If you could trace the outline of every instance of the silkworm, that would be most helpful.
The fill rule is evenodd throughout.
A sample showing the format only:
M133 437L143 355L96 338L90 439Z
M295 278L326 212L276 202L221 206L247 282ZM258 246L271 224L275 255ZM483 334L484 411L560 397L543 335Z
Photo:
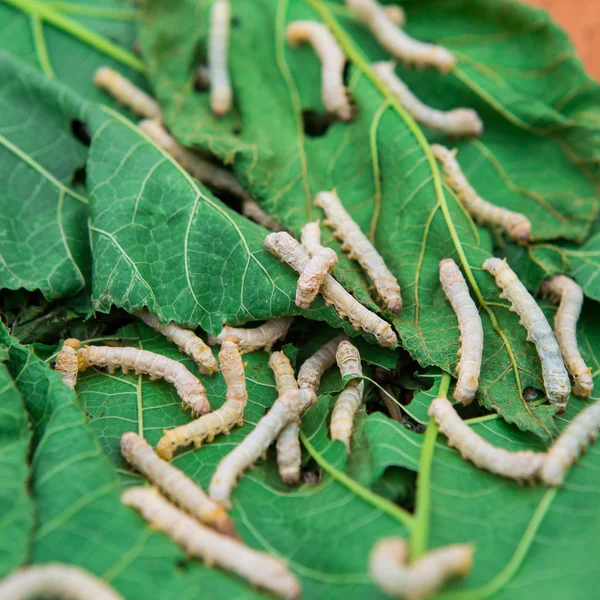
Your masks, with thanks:
M395 74L393 62L377 62L372 65L374 71L387 86L398 101L414 118L418 122L432 129L454 136L480 136L483 131L483 124L476 111L471 109L461 108L445 111L440 110L430 107L423 103L415 96L404 82Z
M273 232L283 231L284 227L261 208L257 202L249 199L244 199L242 206L243 215L251 219L260 225Z
M442 165L446 181L456 194L471 216L481 225L500 228L505 231L517 242L523 243L531 239L531 224L528 218L523 215L494 205L481 198L470 184L461 169L455 157L456 150L452 151L443 146L435 144L430 147L433 154Z
M406 16L404 11L401 6L397 5L387 5L382 7L386 14L389 20L395 25L400 27L404 25L406 21Z
M380 539L372 550L369 561L369 568L371 576L377 586L390 596L406 598L410 600L420 600L436 594L448 580L466 576L472 568L474 549L472 544L455 544L435 549L428 552L411 564L407 564L409 553L409 547L406 541L400 537Z
M253 584L271 592L282 598L291 599L298 598L301 591L299 583L283 561L267 554L250 548L238 540L218 533L202 525L171 504L155 488L133 487L125 491L121 497L122 503L138 511L147 522L154 528L164 532L183 548L188 555L202 560L209 565L215 564L238 575Z
M578 414L564 430L545 455L540 472L540 478L546 484L552 486L562 485L565 473L570 466L576 462L578 458L585 450L589 444L595 442L600 426L600 401L596 401Z
M131 347L85 346L79 350L80 370L83 370L91 365L108 368L110 374L120 368L125 374L130 370L134 370L136 374L147 374L153 379L162 379L174 385L183 403L191 408L194 415L199 415L209 412L210 408L205 389L199 379L189 372L183 364L156 353Z
M331 272L338 262L338 257L334 250L323 247L314 254L309 260L299 277L297 285L295 304L300 308L304 309L308 309L315 299L323 283L325 276Z
M288 423L299 420L302 414L312 405L316 403L316 394L311 389L303 389L290 391L278 397L268 413L261 419L253 430L228 454L219 463L210 483L209 490L209 495L226 508L231 508L230 497L237 480L245 470L254 464L259 457L265 453L270 445Z
M325 224L332 227L335 231L334 235L342 240L342 250L349 252L349 258L356 260L367 273L372 280L377 291L389 310L395 314L401 310L402 304L400 289L397 280L385 264L384 260L345 209L335 192L320 192L315 199L315 205L323 209L327 217Z
M447 398L439 397L432 401L428 413L436 422L440 430L447 438L449 446L457 449L463 458L471 462L479 468L509 478L520 481L526 480L530 481L534 479L540 469L544 455L530 451L521 451L513 452L494 446L482 438L476 433L463 421Z
M358 378L362 377L362 373L361 358L358 350L352 343L347 340L341 340L337 348L335 357L342 379L348 378Z
M238 339L240 347L243 353L251 352L263 348L268 352L276 342L285 336L293 320L293 317L281 317L266 321L263 325L255 328L240 328L225 326L217 337L213 337L209 338L209 342L220 343L227 337L234 337Z
M496 283L502 290L501 297L509 300L511 304L511 310L520 316L520 321L527 331L527 340L534 343L541 362L543 380L547 396L551 403L557 407L560 413L565 411L571 389L567 372L564 365L559 346L549 324L539 306L504 260L492 257L483 262L483 268L494 276Z
M83 569L72 565L57 563L49 563L41 565L30 566L16 570L0 582L0 600L32 600L43 597L60 598L71 600L123 600L123 597L114 590L105 582Z
M172 342L184 353L192 358L198 366L200 373L207 375L213 374L218 368L217 362L209 346L191 330L185 329L177 325L173 322L163 325L156 315L149 313L146 309L137 314L142 321L155 330L163 335Z
M232 104L232 92L228 69L228 52L231 15L231 9L229 0L216 0L212 6L208 47L208 65L210 84L211 109L214 115L220 117L230 112Z
M329 30L326 25L313 21L304 20L291 22L287 28L287 41L293 47L297 47L303 43L310 43L313 47L321 62L322 96L324 106L329 113L337 115L342 121L349 121L352 117L352 110L346 94L346 90L343 79L344 68L346 61L346 56Z
M150 119L162 120L162 112L159 104L150 96L136 86L130 81L112 69L107 67L102 67L97 70L94 77L94 84L98 87L108 92L119 103L127 107L135 114Z
M319 221L312 222L309 222L304 225L301 230L301 244L306 250L309 256L311 257L323 248L321 241L321 234Z
M591 373L591 368L587 367L578 349L576 333L577 325L583 303L583 291L577 283L565 275L556 275L542 283L542 293L555 303L559 303L559 307L556 313L554 321L554 331L568 371L574 380L573 391L575 395L586 398L591 395L593 388L593 379Z
M159 457L145 440L133 432L126 432L121 437L120 445L122 455L128 463L154 484L172 501L196 519L228 535L235 535L235 529L232 521L224 508L213 500L193 481L181 471L166 462Z
M320 292L327 305L333 305L341 318L347 316L354 327L374 335L379 344L385 347L394 347L397 343L397 338L390 323L385 321L356 301L352 295L347 292L343 286L328 274L324 279ZM288 234L284 232L269 234L265 239L265 245L274 255L297 271L301 273L308 262L309 256L302 246Z
M384 9L376 0L345 0L348 6L365 24L384 49L390 54L408 64L414 64L419 67L432 66L444 73L448 72L455 66L456 60L452 53L444 47L418 41L408 35L396 26Z
M244 366L239 348L234 338L224 338L219 354L219 360L223 377L227 386L225 403L218 409L190 422L170 430L164 430L164 435L159 441L156 448L158 455L165 460L170 460L178 449L194 444L195 448L200 448L204 442L213 440L215 436L223 433L228 435L234 427L243 425L244 410L248 399L246 387Z
M460 346L459 353L460 359L457 369L459 376L454 393L454 398L459 402L466 405L470 404L477 392L482 361L483 343L483 329L481 319L476 306L469 293L469 289L459 268L452 259L444 259L439 263L440 275L440 282L447 298L457 316L460 333Z
M73 391L75 388L79 367L78 355L77 352L81 345L80 339L70 338L64 341L63 345L56 358L55 370L60 373L63 383Z
M321 378L324 372L332 366L336 361L336 354L338 346L342 341L347 339L346 334L341 334L332 339L321 347L301 365L298 375L298 384L300 388L308 388L312 389L316 392L319 387Z

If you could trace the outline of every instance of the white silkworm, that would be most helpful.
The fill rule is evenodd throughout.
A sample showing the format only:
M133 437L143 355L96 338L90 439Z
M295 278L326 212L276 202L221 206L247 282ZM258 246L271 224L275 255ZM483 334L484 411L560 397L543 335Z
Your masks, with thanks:
M323 248L321 241L321 234L319 221L312 222L309 222L304 225L301 230L301 243L310 257L314 256L319 250Z
M419 100L402 80L395 74L393 62L381 61L372 65L374 71L387 86L398 101L414 118L418 122L432 129L454 136L480 136L483 131L483 124L476 111L471 109L461 108L445 111L439 110L428 106Z
M300 308L304 309L308 309L315 299L322 285L326 275L330 273L339 261L337 255L333 249L323 247L314 254L309 260L299 277L297 285L295 304Z
M219 117L230 112L232 104L232 92L228 69L228 54L231 14L230 0L216 0L212 6L208 47L208 66L210 83L211 107L213 114Z
M287 28L287 41L293 47L297 47L303 43L311 43L322 64L321 78L322 82L322 97L324 106L329 113L337 115L341 120L348 121L352 118L352 110L346 94L343 78L343 74L346 57L344 53L337 43L334 36L324 24L313 21L304 20L291 22Z
M55 370L60 373L63 383L73 391L75 388L79 367L78 355L77 352L81 345L80 340L73 338L68 338L64 343L56 358L55 366Z
M202 525L171 504L155 488L133 487L125 491L121 497L122 503L135 509L155 528L164 532L183 548L188 555L202 560L209 565L215 564L238 575L253 584L271 592L282 598L291 600L299 597L301 591L299 583L283 561L267 554L250 548L238 540L218 533Z
M565 275L556 275L542 283L542 292L555 303L559 303L559 307L556 313L554 321L554 332L561 350L566 367L573 379L573 391L575 395L586 398L590 396L593 390L593 379L591 373L591 368L587 367L578 349L576 333L577 325L583 303L583 291L577 283Z
M94 84L98 87L108 92L119 103L127 107L135 114L150 119L162 120L162 112L159 104L150 96L136 86L130 81L112 69L107 67L102 67L97 70L94 77Z
M568 425L544 456L540 474L541 480L546 484L552 486L558 486L563 483L564 475L567 470L578 458L590 443L595 442L600 426L600 401L596 401L578 414Z
M444 73L448 72L455 66L456 60L452 53L444 47L418 41L408 35L396 26L381 5L375 0L345 0L348 6L365 24L383 48L393 56L408 64L414 64L419 67L432 66Z
M472 568L474 548L471 544L456 544L434 549L428 552L411 564L407 564L409 553L409 546L403 538L385 538L378 541L371 553L369 561L369 568L371 576L377 586L390 596L407 598L409 600L421 600L436 594L449 579L465 577Z
M388 268L381 256L343 206L335 192L320 192L315 199L315 205L323 209L327 217L325 224L333 228L335 236L341 239L343 250L349 252L349 258L357 261L372 280L379 295L385 303L388 309L395 314L401 310L402 303L398 281Z
M498 227L507 232L515 241L524 243L531 238L531 224L528 218L523 215L494 205L481 198L470 184L461 169L455 157L456 150L452 151L441 145L433 144L431 148L433 154L442 165L446 181L456 194L471 216L480 224L485 226Z
M527 340L534 343L541 362L543 380L547 396L551 403L556 406L560 412L564 412L570 395L571 388L559 346L549 324L540 308L533 297L529 293L505 260L491 257L483 263L483 268L494 276L496 283L502 290L501 297L510 300L512 310L520 316L520 321L527 331Z
M183 364L156 353L131 347L85 346L79 350L80 371L91 365L108 368L111 373L120 368L125 374L130 370L134 370L136 374L147 374L153 379L163 379L174 385L183 403L191 408L194 415L204 414L210 411L210 406L205 389L199 379L192 374Z
M275 379L278 395L281 395L299 388L295 377L293 368L287 356L281 351L270 354L269 365L273 371Z
M242 206L243 215L251 219L260 225L271 231L277 232L284 230L283 226L262 209L258 203L249 199L244 199Z
M209 342L220 343L227 337L234 337L238 339L242 353L248 353L263 348L268 352L272 348L273 344L285 336L293 320L293 317L281 317L266 321L263 325L255 328L240 328L225 326L217 337L213 337L209 338Z
M213 500L193 481L181 471L160 458L146 441L133 432L126 432L121 437L121 453L128 463L154 484L172 501L196 519L228 535L235 535L235 529L232 521L224 508Z
M341 340L337 348L335 358L342 378L350 377L351 378L358 378L362 377L362 373L361 358L358 350L352 343L347 340Z
M209 495L226 508L231 507L230 497L238 478L264 454L270 445L288 423L299 420L302 414L312 405L316 403L316 393L309 389L302 389L290 391L278 397L268 413L262 418L248 436L228 454L219 463L210 483L209 490Z
M227 338L223 341L219 356L219 360L223 377L227 386L225 403L218 409L202 416L195 420L170 430L165 430L163 436L159 441L156 448L158 455L165 460L170 460L178 448L185 447L193 443L197 449L206 441L211 442L214 437L222 433L228 435L235 426L242 426L245 407L248 399L246 387L244 366L239 348L234 338Z
M316 392L319 387L321 378L324 372L332 366L336 361L336 354L338 346L342 341L347 339L346 334L341 334L332 339L321 347L300 366L298 377L298 384L300 388L308 388L312 389Z
M521 481L526 480L533 480L541 467L544 455L530 451L522 451L512 452L495 446L486 441L476 433L463 421L446 397L438 397L432 401L428 413L436 422L440 430L447 438L449 446L457 449L463 458L471 462L479 468L501 476Z
M172 342L184 353L192 358L198 366L200 373L207 375L213 374L218 368L217 362L209 346L191 330L185 329L177 325L173 322L163 325L156 315L150 313L145 309L137 315L142 321L155 330L163 335Z
M391 347L397 345L397 339L391 325L363 306L339 283L331 275L327 274L321 287L320 292L327 306L332 304L341 318L348 317L353 326L375 336L379 344L385 347ZM284 232L269 234L265 239L265 245L272 253L299 273L303 271L309 260L309 256L302 246L288 234Z
M476 306L469 293L469 289L459 268L452 259L444 259L439 263L440 275L440 282L445 294L456 314L458 321L460 333L460 346L459 353L460 359L457 369L459 376L454 393L454 398L459 402L466 405L470 404L477 392L482 361L483 343L483 329L481 319Z
M16 570L0 582L0 600L32 600L42 598L61 598L67 600L123 600L123 597L102 580L81 568L72 565L57 563L48 563L46 564L30 566Z

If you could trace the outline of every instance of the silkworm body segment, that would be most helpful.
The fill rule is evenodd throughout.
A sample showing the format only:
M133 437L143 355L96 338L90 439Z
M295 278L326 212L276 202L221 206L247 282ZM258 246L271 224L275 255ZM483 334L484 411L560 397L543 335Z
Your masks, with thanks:
M56 358L55 370L60 373L64 384L72 390L75 389L79 367L78 353L81 343L78 339L72 338L68 338L64 343Z
M338 262L338 257L334 250L327 248L321 248L309 260L299 277L297 286L295 303L299 308L308 309L317 295L323 283L325 276L332 271Z
M281 317L266 321L263 325L255 328L243 328L224 326L221 332L215 339L216 343L221 343L227 337L234 337L238 339L240 347L243 353L251 352L263 348L269 352L274 343L285 336L293 320L293 317Z
M311 257L323 247L321 244L321 234L319 221L315 221L313 222L309 222L304 225L301 230L301 243L309 255Z
M298 384L300 388L309 388L317 391L319 387L321 378L324 372L332 366L336 361L336 356L338 345L344 340L348 340L344 333L337 336L325 344L319 349L301 365L298 375Z
M210 29L208 47L208 66L211 91L211 109L216 116L223 116L231 110L232 102L232 92L228 68L228 52L230 31L231 9L229 0L215 0L211 12Z

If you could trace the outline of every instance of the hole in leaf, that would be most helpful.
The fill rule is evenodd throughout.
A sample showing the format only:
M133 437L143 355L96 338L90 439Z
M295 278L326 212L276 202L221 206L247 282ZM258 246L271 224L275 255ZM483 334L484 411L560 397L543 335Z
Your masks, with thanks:
M241 18L238 16L235 15L231 17L231 27L233 28L237 28L241 26Z
M71 185L76 188L85 188L86 180L86 165L81 165L75 169L72 175L71 180Z
M303 483L307 484L312 485L319 483L321 479L321 475L319 471L312 469L307 468L302 471L302 475L301 475Z
M529 402L533 402L541 397L545 397L544 392L533 387L526 387L523 391L523 397L525 401Z
M87 125L82 121L78 119L73 119L70 124L71 131L75 138L83 144L89 147L91 142L91 136L90 131Z
M199 92L205 92L209 90L210 86L210 77L209 73L208 68L204 60L199 63L196 69L196 77L194 85L194 89Z
M335 117L331 115L317 112L313 109L303 110L302 116L303 120L303 127L305 135L312 137L320 137L325 134L332 123L336 121Z

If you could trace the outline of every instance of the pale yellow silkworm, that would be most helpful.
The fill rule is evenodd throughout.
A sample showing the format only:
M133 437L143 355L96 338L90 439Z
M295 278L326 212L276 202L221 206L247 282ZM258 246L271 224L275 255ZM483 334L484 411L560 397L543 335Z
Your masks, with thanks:
M338 282L329 273L324 279L320 292L327 305L333 305L341 318L348 317L353 326L375 336L379 344L385 347L394 347L397 343L397 338L390 323L386 322L361 304ZM288 234L284 232L269 234L265 239L265 245L272 253L299 273L302 272L309 260L309 256L302 246Z
M64 343L56 358L55 366L55 370L60 373L63 383L73 391L75 388L79 368L78 351L81 345L80 340L73 338L68 338Z
M372 65L374 71L387 86L398 101L414 118L418 122L432 129L454 136L480 136L483 131L483 124L476 111L472 109L460 108L447 111L439 110L428 106L419 100L402 80L396 75L393 62L381 61Z
M460 359L457 369L459 376L454 393L454 397L458 402L467 405L473 400L478 388L482 360L483 344L483 331L482 322L476 306L469 293L469 289L459 268L452 259L443 259L439 265L440 272L439 276L442 287L447 298L451 304L457 317L460 333L460 346L459 353Z
M471 462L479 468L501 476L520 481L526 480L531 481L535 478L541 467L544 455L530 451L521 451L513 452L494 446L482 438L476 433L463 421L446 397L438 397L432 401L428 413L436 422L440 430L447 438L449 446L457 449L463 458Z
M362 378L362 371L361 358L358 350L349 340L341 340L337 348L335 358L342 378L350 377L351 378Z
M163 325L156 315L150 313L145 309L137 315L142 321L155 330L163 335L177 346L184 353L192 358L198 366L200 373L207 375L213 374L218 368L217 362L209 346L191 330L185 329L177 325L173 322Z
M191 408L194 415L201 415L210 411L210 407L204 386L182 363L152 352L131 347L85 346L79 350L80 371L91 365L106 368L112 373L117 369L121 369L125 373L132 369L137 374L147 374L153 379L163 379L174 385L183 403Z
M218 409L202 416L195 420L170 430L164 430L164 435L159 441L156 448L158 455L165 460L170 460L178 449L193 444L199 449L203 443L212 441L214 437L222 433L228 435L234 427L243 425L244 410L248 399L246 387L244 366L239 348L234 338L227 338L223 341L219 356L221 371L227 387L225 403Z
M254 585L274 593L279 597L292 600L299 597L301 590L299 583L282 560L251 548L236 539L218 533L202 525L167 501L155 488L133 487L125 491L121 497L122 503L138 511L151 526L165 533L183 548L188 555L202 560L208 565L216 565L237 574Z
M42 598L61 598L67 600L123 600L123 597L102 580L81 568L73 565L57 563L48 563L46 564L30 566L16 570L0 582L0 600L32 600Z
M452 151L441 145L433 144L431 149L435 157L442 165L446 181L456 194L471 216L481 225L501 228L509 234L515 241L523 243L531 239L531 224L528 218L523 215L494 205L481 198L469 183L455 157L456 150Z
M341 334L332 339L321 347L301 365L298 375L298 384L300 388L308 388L312 389L316 392L319 387L321 378L325 371L331 367L336 361L337 348L342 341L347 340L346 334Z
M371 553L369 561L369 568L371 576L376 585L387 594L394 597L401 597L410 600L421 600L435 595L445 584L449 580L466 576L472 568L474 549L472 544L455 544L430 550L411 564L407 564L409 553L408 543L403 538L385 538L378 541Z
M235 535L235 530L233 522L223 507L210 498L199 486L181 471L160 458L145 440L133 432L126 432L121 437L121 452L126 461L155 485L172 501L196 519L228 535Z
M322 250L320 224L318 220L313 222L309 222L304 225L301 230L301 243L310 257L314 256L321 248Z
M325 276L331 272L338 262L338 257L334 250L323 247L314 254L307 263L299 277L297 285L295 304L302 309L308 309L314 301L323 283Z
M541 479L546 485L558 486L563 483L564 476L568 468L577 461L578 457L585 451L589 444L595 442L597 436L600 429L600 401L596 401L578 414L568 425L544 456L540 474Z
M220 117L230 112L232 104L232 92L228 68L228 53L231 16L231 8L229 0L215 0L211 12L210 29L208 47L208 65L210 84L211 106L213 114Z
M559 307L556 313L554 321L554 332L561 350L566 367L573 379L573 391L575 395L586 398L590 396L593 390L593 380L591 372L591 368L587 367L578 349L576 332L577 326L583 303L583 291L577 283L565 275L556 275L542 283L542 293L548 297L555 303L559 303Z
M397 5L387 5L383 7L383 8L389 20L397 26L401 27L405 24L406 20L406 16L404 11L401 6Z
M483 269L487 271L494 276L496 283L502 290L501 297L509 300L511 304L511 310L520 316L520 321L527 331L527 340L534 343L541 363L543 380L547 396L551 403L557 407L560 413L565 411L571 390L568 373L565 368L559 346L548 322L542 311L533 297L529 293L505 260L491 257L483 263Z
M402 303L398 281L388 268L381 256L343 206L335 192L320 192L315 199L315 205L321 207L325 213L327 218L326 224L334 229L334 235L342 240L342 250L349 252L349 258L356 260L372 280L379 295L391 312L398 313L402 307Z
M267 212L262 209L258 203L250 199L244 199L242 206L243 215L251 219L260 225L273 232L283 231L284 227L277 221L270 216Z
M290 23L287 28L287 41L293 47L297 47L303 43L310 43L321 61L322 67L321 77L322 81L322 97L324 106L329 113L337 115L341 120L348 121L352 118L352 110L346 94L343 78L343 72L346 61L346 57L333 35L324 24L314 21L303 20Z
M407 64L414 64L419 67L432 66L444 73L448 72L455 66L456 60L452 53L444 47L418 41L408 35L403 31L391 20L389 15L376 0L346 0L347 5L365 24L383 48L393 56Z
M284 395L279 396L267 414L261 419L253 430L228 454L219 463L210 483L209 490L209 495L226 508L232 507L230 497L238 478L262 456L284 427L289 423L300 419L301 415L312 405L316 402L316 393L309 389L287 391Z
M102 67L97 70L94 77L94 84L98 87L108 92L119 103L127 107L135 114L150 119L162 120L162 112L159 104L150 96L136 86L130 81L112 69L107 67Z
M212 336L208 338L210 343L221 343L226 337L234 337L238 339L242 353L248 353L263 348L267 351L271 351L272 345L285 336L293 320L293 317L281 317L266 321L263 325L255 328L240 328L225 326L217 337Z

